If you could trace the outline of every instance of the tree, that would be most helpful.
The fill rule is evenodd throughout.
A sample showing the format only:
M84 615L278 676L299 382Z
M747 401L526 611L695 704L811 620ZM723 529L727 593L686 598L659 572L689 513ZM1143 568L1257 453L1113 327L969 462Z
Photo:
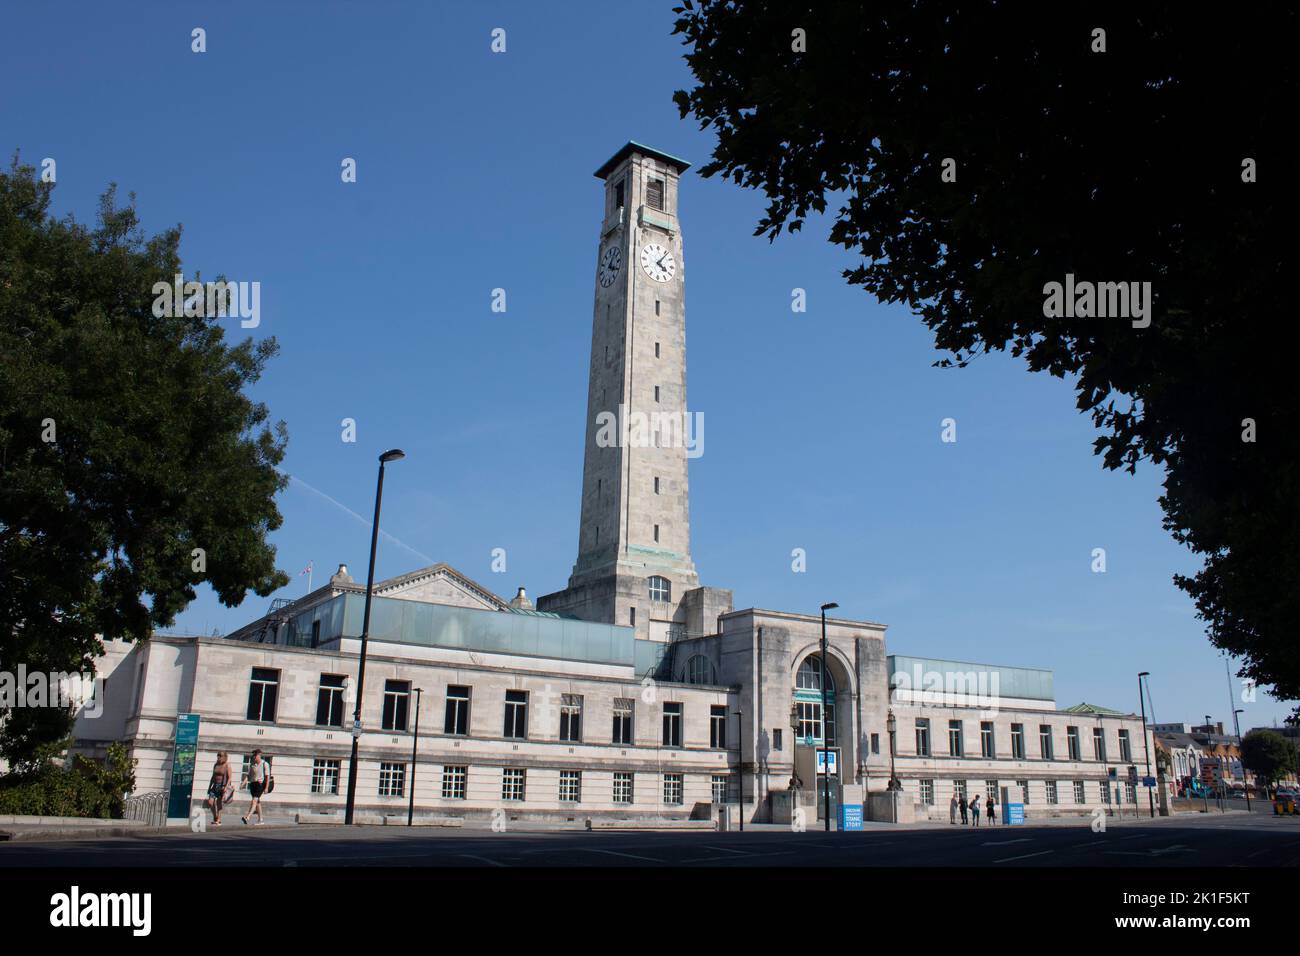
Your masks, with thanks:
M1258 784L1268 787L1296 770L1294 744L1284 736L1272 730L1257 730L1247 733L1241 740L1241 757L1243 766L1254 774Z
M15 157L9 173L0 173L0 668L50 672L86 671L103 648L99 638L144 640L155 627L169 625L206 581L226 605L237 605L249 590L265 596L288 582L266 537L282 523L273 497L287 482L277 470L288 437L282 423L269 427L267 408L243 395L278 349L273 339L227 344L218 318L154 316L154 285L181 272L178 228L144 239L133 204L119 209L112 187L102 197L94 229L48 214L52 188ZM1 710L0 756L23 765L68 734L72 713L54 707Z
M932 330L943 367L961 367L994 349L1024 360L1029 369L1073 380L1078 404L1100 430L1094 446L1105 468L1133 471L1143 460L1164 468L1163 526L1203 561L1199 572L1173 579L1193 600L1212 643L1244 659L1240 673L1285 699L1300 697L1300 587L1300 397L1293 365L1300 343L1289 282L1297 202L1286 138L1299 84L1285 46L1295 34L1297 11L1279 6L1228 18L1207 16L1173 2L1112 7L913 2L829 2L794 6L782 0L685 0L676 22L697 87L674 94L680 111L718 135L712 160L700 170L764 192L770 203L755 232L774 239L831 208L830 240L863 258L844 278L888 303L904 303ZM1054 287L1078 280L1107 300L1110 315L1059 315Z

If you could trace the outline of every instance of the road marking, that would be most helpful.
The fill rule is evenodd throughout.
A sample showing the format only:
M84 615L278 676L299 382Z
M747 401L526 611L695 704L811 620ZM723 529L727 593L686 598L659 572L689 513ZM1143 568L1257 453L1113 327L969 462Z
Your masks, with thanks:
M750 855L749 853L732 848L710 845L706 845L706 848L708 848L741 855Z
M1036 857L1049 854L1055 851L1051 850L1046 850L1036 853L1028 854L1014 857L995 860L992 862L997 863L1008 862Z
M1079 848L1083 847L1094 846L1106 843L1106 840L1100 840L1098 841L1092 841L1085 843L1072 845L1071 849L1072 848Z
M460 854L461 857L477 860L498 867L507 867L507 864L488 858L471 854Z
M662 863L662 860L604 849L583 848L587 852L600 853L651 862L656 863Z
M1026 842L1032 842L1032 838L1021 838L1004 841L996 841L983 843L981 846L996 846L1007 845Z

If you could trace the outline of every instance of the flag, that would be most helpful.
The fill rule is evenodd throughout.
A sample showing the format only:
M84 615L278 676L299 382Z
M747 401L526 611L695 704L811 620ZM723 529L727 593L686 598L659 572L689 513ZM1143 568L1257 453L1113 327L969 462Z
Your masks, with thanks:
M313 569L313 564L309 561L307 567L300 571L298 576L302 576L306 574L310 574Z

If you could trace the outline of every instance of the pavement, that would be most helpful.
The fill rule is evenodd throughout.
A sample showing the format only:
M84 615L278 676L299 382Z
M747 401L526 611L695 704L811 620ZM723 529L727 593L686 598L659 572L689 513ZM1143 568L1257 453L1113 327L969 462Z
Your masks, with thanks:
M313 826L271 822L262 827L225 826L198 834L183 828L128 835L51 841L28 839L0 844L0 869L36 867L252 866L577 867L965 866L984 867L1268 867L1300 865L1300 818L1238 812L1182 815L1166 818L1107 818L1104 832L1094 832L1091 818L1053 820L1019 827L965 827L937 823L906 826L868 823L858 832L793 831L783 825L748 825L744 832L599 832L513 828L501 833L471 824L462 829Z

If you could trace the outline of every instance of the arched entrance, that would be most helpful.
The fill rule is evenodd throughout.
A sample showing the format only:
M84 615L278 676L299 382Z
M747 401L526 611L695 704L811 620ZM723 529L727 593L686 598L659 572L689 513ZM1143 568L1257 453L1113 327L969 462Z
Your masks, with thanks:
M842 738L851 739L851 715L842 704L853 696L846 675L837 682L837 673L843 671L833 656L829 656L824 667L820 653L811 653L801 662L795 673L792 692L791 725L793 734L794 774L798 779L798 790L816 801L815 819L824 819L827 790L830 794L830 809L832 820L837 816L848 753Z

